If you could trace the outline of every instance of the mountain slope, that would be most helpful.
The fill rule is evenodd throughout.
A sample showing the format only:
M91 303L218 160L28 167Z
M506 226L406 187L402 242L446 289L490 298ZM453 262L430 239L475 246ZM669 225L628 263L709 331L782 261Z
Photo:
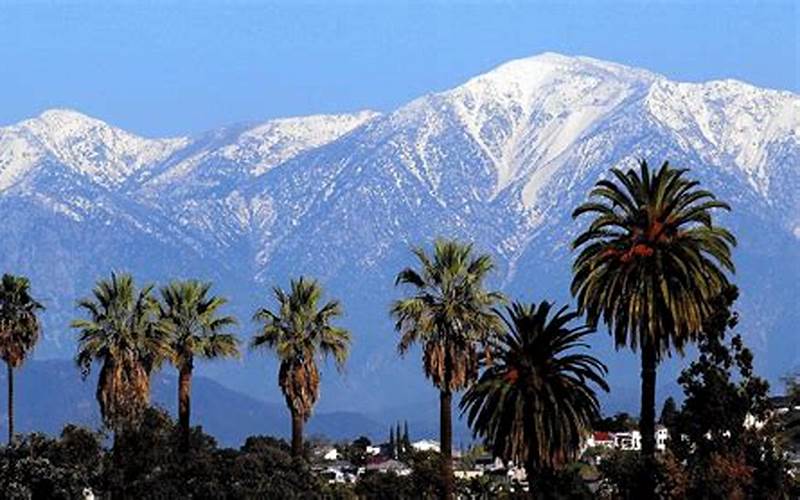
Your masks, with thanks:
M68 423L83 425L93 429L101 428L99 412L94 393L97 381L96 373L82 381L79 371L73 362L64 360L27 362L16 376L16 430L22 433L36 431L57 434ZM286 438L290 436L290 417L284 405L257 400L227 388L208 378L198 376L193 379L192 419L194 425L200 425L224 445L239 447L249 435L271 435ZM322 435L330 439L352 439L364 435L376 440L384 438L388 425L355 412L335 412L313 414L307 428L309 435ZM153 403L176 416L177 378L174 373L162 372L155 376L152 385ZM0 413L0 432L6 432L7 415L4 405ZM5 388L5 371L0 376Z
M322 409L376 411L397 399L421 405L433 396L414 356L398 361L387 306L398 293L392 286L394 273L411 262L408 247L444 235L467 239L495 256L498 266L494 284L527 300L547 298L569 301L570 240L580 229L569 214L611 166L633 166L640 157L692 168L692 174L734 206L734 212L721 218L736 231L743 332L756 349L758 365L774 379L797 367L800 353L791 335L800 319L795 303L800 277L800 97L789 92L761 89L734 80L683 84L646 71L588 58L545 54L504 64L451 90L423 96L391 112L298 118L220 129L195 138L142 139L72 112L59 111L0 130L0 247L2 268L30 275L48 306L46 340L39 355L64 356L71 352L71 338L64 327L74 313L73 300L88 291L92 281L112 268L128 268L144 279L161 281L177 275L214 279L217 291L231 297L231 312L248 319L256 306L269 304L268 287L303 273L317 276L344 303L348 314L343 323L356 332L352 359L343 378L324 366ZM277 373L274 360L248 356L242 366L210 365L207 372L226 384L256 396L276 399L276 384L262 373ZM599 333L592 343L611 367L612 392L608 405L626 405L636 390L636 361L633 355L613 352L609 339ZM666 363L661 372L665 384L676 375L680 359ZM242 334L250 335L255 327L244 321Z

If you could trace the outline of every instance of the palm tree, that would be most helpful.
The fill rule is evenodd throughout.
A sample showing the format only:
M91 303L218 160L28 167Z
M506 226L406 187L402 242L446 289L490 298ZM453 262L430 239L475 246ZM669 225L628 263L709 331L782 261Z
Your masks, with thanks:
M523 464L529 479L547 474L575 457L587 430L600 413L599 403L593 386L609 391L605 379L606 367L593 356L574 351L587 347L583 339L595 330L583 325L569 326L579 315L562 307L551 316L552 304L543 301L540 305L515 303L501 316L506 326L506 331L491 343L492 360L477 382L468 389L459 405L475 435L481 437L497 456Z
M292 420L292 453L296 458L303 455L303 426L310 416L314 405L318 399L320 380L316 357L332 357L341 372L348 357L351 338L349 331L331 324L334 319L342 315L342 309L338 300L331 300L321 305L323 290L318 281L302 277L291 281L291 289L289 293L278 287L274 287L274 295L279 307L273 312L263 307L255 313L254 320L264 324L258 334L252 339L251 348L265 347L275 352L280 362L279 375L279 385L284 395Z
M138 425L144 411L149 404L151 373L170 353L167 335L159 328L158 305L152 294L152 285L138 290L131 274L120 274L112 273L111 278L98 281L92 292L92 297L78 301L78 307L86 313L87 318L74 320L71 326L79 331L77 363L86 377L95 361L102 363L96 393L104 423L117 434Z
M37 312L43 309L42 305L32 298L30 294L30 284L28 278L4 274L0 283L0 356L5 362L7 367L8 399L8 444L12 443L14 435L14 407L13 403L14 389L14 369L20 366L37 343L41 332L41 325L37 316Z
M440 391L440 421L442 496L449 499L454 495L452 464L452 393L466 387L478 377L479 345L501 329L501 323L491 308L503 299L501 293L484 291L484 282L493 267L490 255L474 255L472 245L442 239L435 241L433 256L429 257L422 248L414 248L413 252L419 261L420 269L406 268L397 275L396 284L411 285L414 290L410 297L396 301L391 308L391 314L396 320L396 330L402 335L398 347L402 356L414 343L421 344L423 353L423 368L426 375Z
M725 270L734 272L730 248L735 245L735 239L729 231L713 223L711 212L716 209L731 209L710 192L699 188L699 183L685 177L687 170L671 168L667 162L654 173L642 159L638 170L611 169L614 180L600 180L589 194L590 200L577 208L572 215L595 214L591 224L573 243L573 248L580 251L574 262L572 292L577 299L580 313L585 313L592 327L602 319L612 333L618 348L626 346L641 350L642 387L640 423L642 435L642 453L647 461L652 461L655 451L655 399L656 369L659 361L673 349L679 352L700 333L703 320L711 311L711 299L729 285ZM654 480L650 477L645 479L645 494L652 495Z
M181 431L181 446L184 451L189 449L191 384L195 357L210 359L221 357L239 357L238 342L237 337L224 331L237 323L234 317L219 315L220 308L228 301L223 298L209 295L211 284L194 280L173 282L161 289L161 301L160 308L161 328L168 332L171 349L171 362L179 371L178 398L179 424Z

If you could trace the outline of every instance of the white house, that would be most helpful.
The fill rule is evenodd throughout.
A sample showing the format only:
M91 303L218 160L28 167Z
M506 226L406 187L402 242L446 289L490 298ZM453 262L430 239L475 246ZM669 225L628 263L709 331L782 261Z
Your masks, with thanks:
M326 446L317 448L313 451L314 455L319 458L326 461L336 461L341 459L341 454L337 448L330 446Z
M641 450L641 433L637 430L632 430L634 431L613 433L615 448L625 451L637 451Z
M374 462L367 464L366 469L368 471L376 471L384 473L391 472L399 476L405 476L411 474L411 468L402 462L392 459Z
M469 480L480 477L484 476L484 471L479 469L474 469L460 468L460 467L454 469L453 473L456 478L465 480Z
M640 451L642 447L642 437L640 431L636 430L625 432L593 432L590 436L586 438L584 448L599 446L606 448L610 448L619 449L625 451ZM655 432L655 445L657 450L662 451L666 450L669 434L666 427L658 425Z
M667 447L667 442L669 435L667 428L659 424L656 429L656 449L660 451L665 451Z
M412 448L417 451L429 451L440 452L440 445L438 441L425 439L418 441L412 443Z
M589 448L598 447L611 449L615 447L615 441L612 433L608 432L596 431L590 434L586 439L584 448Z

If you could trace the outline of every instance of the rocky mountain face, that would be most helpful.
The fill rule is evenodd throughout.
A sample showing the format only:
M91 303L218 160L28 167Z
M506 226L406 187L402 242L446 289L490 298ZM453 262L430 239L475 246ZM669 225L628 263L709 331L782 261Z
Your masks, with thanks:
M433 398L415 355L399 360L387 305L401 292L393 288L393 275L412 261L408 249L442 235L467 239L495 256L498 267L493 284L527 300L569 300L570 241L580 227L569 214L611 166L633 166L640 158L689 167L695 176L735 208L722 218L741 239L736 254L743 332L757 352L757 365L774 379L798 366L797 330L800 265L800 95L758 88L734 80L682 84L646 71L587 58L546 54L507 63L448 91L426 95L384 115L372 112L293 118L215 130L198 137L146 139L70 110L53 110L0 131L0 269L28 275L47 308L45 340L38 357L72 356L75 336L67 328L75 299L88 293L93 282L113 269L131 270L143 281L192 276L215 280L217 291L230 297L246 337L256 328L248 320L256 306L270 304L269 287L301 274L320 277L331 294L342 299L348 314L343 323L356 334L352 358L344 377L325 370L322 405L327 410L349 408L370 411ZM236 389L279 402L274 359L252 355L240 364L208 364L203 372ZM612 393L608 405L636 407L638 370L633 355L614 352L606 335L598 333L593 343L611 368ZM676 359L662 367L662 381L674 380L680 362Z

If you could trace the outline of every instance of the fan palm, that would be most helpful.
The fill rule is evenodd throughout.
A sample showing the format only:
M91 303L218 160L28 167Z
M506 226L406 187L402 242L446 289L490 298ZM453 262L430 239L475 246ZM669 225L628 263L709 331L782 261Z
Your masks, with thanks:
M235 317L220 315L220 310L228 300L208 294L212 284L194 280L173 282L160 290L161 294L160 312L161 326L169 335L171 362L179 371L178 400L179 424L181 431L181 446L185 451L189 446L191 384L195 357L210 359L221 357L239 357L238 342L236 336L224 331L237 323Z
M480 436L497 456L523 464L530 479L548 472L574 458L590 425L601 413L595 387L608 391L605 379L606 367L593 356L575 351L587 347L583 340L594 330L585 325L573 326L569 325L580 316L564 307L551 316L553 305L543 301L540 305L515 303L506 309L506 315L502 316L506 330L491 343L492 361L476 383L467 390L460 404L461 412L467 414L469 424L475 436Z
M8 441L10 445L13 440L14 432L14 369L20 366L37 343L40 335L41 326L36 313L44 308L30 294L30 284L28 278L4 274L0 283L0 357L5 361L7 368L8 398Z
M628 346L641 352L642 380L641 413L642 451L647 461L652 459L655 449L654 433L656 369L660 360L674 349L679 352L701 332L703 319L712 311L711 301L728 285L727 271L735 271L730 254L736 240L729 231L714 224L711 212L716 209L729 210L729 206L719 200L710 192L699 188L699 183L686 177L687 170L671 168L666 162L654 173L643 159L638 170L611 169L614 180L600 180L589 194L590 200L577 208L572 215L593 214L592 223L572 244L579 252L574 262L572 292L577 299L580 312L585 313L592 326L601 320L608 326L618 347ZM655 486L651 482L645 486L649 490Z
M426 375L440 391L440 417L441 465L443 496L451 499L453 495L452 458L452 393L466 387L477 378L479 345L501 329L501 323L491 308L504 299L500 293L485 290L483 284L493 267L490 256L486 254L475 256L471 245L448 240L436 240L432 257L420 248L412 249L420 264L420 269L406 268L397 275L396 284L410 285L414 290L410 297L396 301L391 308L391 314L396 320L396 329L402 334L398 347L401 354L405 354L414 343L421 344L423 353L423 368Z
M152 285L138 290L131 274L120 274L112 273L111 278L98 281L93 290L92 297L78 301L78 307L86 313L87 318L74 320L71 326L79 331L77 363L86 377L95 361L102 363L99 375L96 396L104 423L117 434L138 424L144 411L149 404L151 373L170 353L167 335L159 328L158 305L152 294Z
M291 289L288 293L277 286L273 290L278 306L274 312L263 307L255 313L254 320L264 324L251 341L252 348L267 348L275 352L280 362L279 375L279 385L284 395L292 419L292 454L298 458L303 452L303 425L307 421L318 398L320 381L317 357L332 357L340 371L344 368L349 352L351 336L347 330L332 325L333 320L343 314L339 301L332 300L322 304L323 289L317 281L302 277L291 281Z

